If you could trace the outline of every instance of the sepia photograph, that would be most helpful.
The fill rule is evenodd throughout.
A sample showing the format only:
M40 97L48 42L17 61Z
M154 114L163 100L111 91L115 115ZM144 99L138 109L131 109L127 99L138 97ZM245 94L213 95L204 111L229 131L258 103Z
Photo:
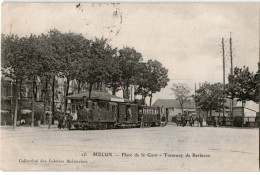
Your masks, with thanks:
M151 3L101 2L39 3L25 2L3 2L1 8L1 80L0 171L48 171L165 172L259 172L260 77L260 3L198 3L155 2Z

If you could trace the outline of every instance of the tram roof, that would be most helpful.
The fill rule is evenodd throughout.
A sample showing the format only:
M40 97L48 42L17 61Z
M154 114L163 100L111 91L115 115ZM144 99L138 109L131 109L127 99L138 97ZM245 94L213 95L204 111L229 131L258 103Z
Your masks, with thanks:
M92 91L91 93L91 97L90 99L93 100L105 100L117 102L130 102L130 100L115 96L105 92ZM85 98L89 99L88 96L89 98L89 92L85 92L87 93L83 93L71 95L67 96L67 99L76 99L78 100L82 99L83 101L83 97L87 97Z

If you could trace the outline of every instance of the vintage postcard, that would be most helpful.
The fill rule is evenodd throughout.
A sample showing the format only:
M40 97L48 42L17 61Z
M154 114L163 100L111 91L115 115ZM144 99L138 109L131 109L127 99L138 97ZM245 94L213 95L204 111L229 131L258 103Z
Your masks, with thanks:
M0 170L5 171L152 171L158 172L187 171L259 171L259 148L260 72L260 37L259 32L260 18L260 3L10 3L6 2L2 4L1 41L1 107Z

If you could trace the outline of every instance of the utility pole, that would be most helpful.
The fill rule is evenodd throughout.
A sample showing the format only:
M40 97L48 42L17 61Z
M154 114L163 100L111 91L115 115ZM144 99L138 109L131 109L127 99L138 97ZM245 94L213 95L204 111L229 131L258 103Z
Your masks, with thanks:
M10 36L12 33L12 24L10 24Z
M196 110L196 82L195 85L195 97L194 101L195 107L195 112Z
M231 31L230 34L230 41L229 39L230 45L230 56L231 66L231 70L230 73L231 71L231 76L233 76L233 62L232 47L232 42ZM231 97L231 101L230 104L231 102L230 106L231 112L231 117L233 117L233 88L232 90L231 94L232 92Z
M225 53L224 42L224 38L222 38L222 46L223 60L223 90L225 90ZM223 91L224 94L223 99L223 116L225 122L225 92Z

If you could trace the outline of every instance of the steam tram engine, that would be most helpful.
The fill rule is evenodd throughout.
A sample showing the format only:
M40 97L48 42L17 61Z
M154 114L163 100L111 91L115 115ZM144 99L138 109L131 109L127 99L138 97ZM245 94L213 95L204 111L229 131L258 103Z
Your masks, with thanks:
M142 123L144 126L148 126L152 127L156 126L160 126L162 121L167 117L167 110L158 107L150 106L144 106L131 103L128 100L113 96L107 93L97 92L93 92L92 98L87 100L86 95L80 94L69 96L68 97L71 101L71 112L72 120L69 122L68 127L70 129L85 129L83 130L92 129L104 129L125 128L140 127Z

